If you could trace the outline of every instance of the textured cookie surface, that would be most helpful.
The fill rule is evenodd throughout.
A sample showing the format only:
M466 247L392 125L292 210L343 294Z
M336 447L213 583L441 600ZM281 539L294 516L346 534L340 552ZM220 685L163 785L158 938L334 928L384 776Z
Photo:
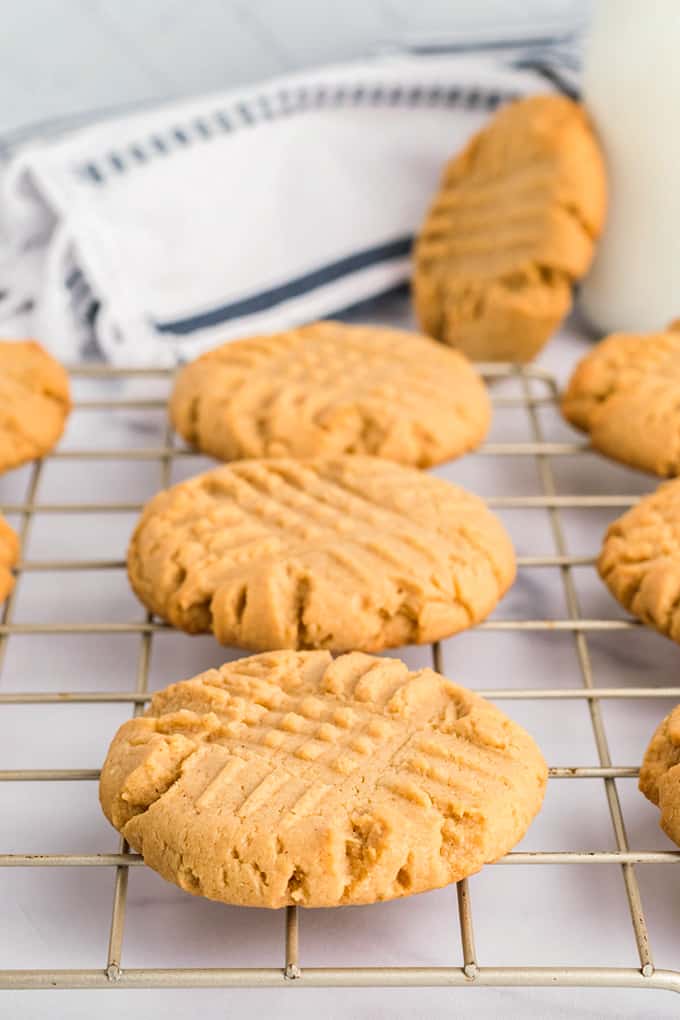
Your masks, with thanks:
M68 376L63 367L38 344L32 341L0 341L0 473L41 456L53 447L61 436L70 408Z
M101 775L100 798L107 817L152 868L187 891L230 903L275 908L295 904L312 907L368 903L432 889L458 880L508 852L522 836L541 805L547 773L544 761L531 737L490 703L428 669L410 673L402 661L351 653L333 660L328 652L276 652L236 661L155 693L145 716L125 722L114 739Z
M641 499L639 503L612 524L606 534L597 564L601 576L614 596L635 616L675 641L680 643L680 480L674 480L660 486L657 491Z
M288 332L225 344L194 361L179 373L169 408L175 429L190 443L223 460L276 456L304 457L348 453L376 455L423 468L460 455L477 445L487 432L490 418L489 402L483 382L465 357L417 334L371 326L352 326L337 322L320 322Z
M602 157L582 107L563 97L537 96L507 105L445 168L441 186L422 227L415 248L414 293L417 315L425 332L460 349L476 360L526 361L535 355L570 308L572 284L590 267L594 242L602 228L605 205L605 179Z
M602 341L577 365L562 399L563 414L572 424L589 433L592 445L606 455L634 467L663 476L680 474L680 333L676 323L665 332L645 335L615 334Z
M659 725L647 749L640 771L639 788L646 797L660 808L661 814L660 825L670 838L680 845L680 706L677 706Z
M14 579L11 570L19 558L19 540L16 534L3 517L0 516L0 604L6 599L14 587Z
M128 572L133 589L150 610L187 632L213 632L221 643L257 650L284 648L322 648L369 651L444 638L479 621L491 611L515 577L514 552L505 530L480 499L445 481L379 458L345 456L298 461L286 459L234 462L163 491L149 502L132 538L128 553Z

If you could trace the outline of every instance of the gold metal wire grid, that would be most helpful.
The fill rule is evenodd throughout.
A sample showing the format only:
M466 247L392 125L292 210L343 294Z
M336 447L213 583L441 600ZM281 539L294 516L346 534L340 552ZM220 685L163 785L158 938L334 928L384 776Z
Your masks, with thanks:
M483 365L482 374L488 379L517 379L522 391L518 398L492 394L495 406L526 408L532 437L529 442L487 443L473 456L534 457L542 489L541 494L486 498L490 507L544 509L548 514L555 554L518 557L519 570L553 567L560 573L567 612L564 619L495 619L481 624L479 630L570 632L574 638L582 685L574 689L540 688L482 690L478 693L497 700L547 700L582 699L587 703L599 764L592 767L551 767L550 780L600 779L604 784L616 849L599 851L511 852L497 865L607 865L620 868L639 959L639 967L482 966L477 960L470 889L466 880L457 883L458 919L463 966L305 967L295 906L285 910L281 967L183 968L121 967L129 868L145 865L122 841L118 853L0 853L0 867L39 868L95 867L116 869L107 957L100 969L0 970L0 988L101 988L305 986L573 986L651 988L680 992L680 971L655 968L635 868L649 864L679 864L680 851L631 851L615 780L637 777L638 768L613 764L599 702L610 699L680 698L680 686L595 687L587 635L595 632L632 629L640 625L632 619L595 619L582 616L573 576L574 568L594 565L594 558L568 554L560 511L566 508L626 508L638 500L636 496L559 495L557 491L552 459L588 451L587 443L545 441L538 408L557 403L558 387L551 374L533 367ZM16 589L5 605L0 624L0 675L11 635L106 634L137 634L140 640L134 691L48 692L0 692L0 704L128 703L136 715L148 700L149 667L154 634L168 626L148 615L143 622L61 623L14 623ZM21 544L25 547L36 515L117 513L140 510L142 504L127 502L89 503L39 502L37 496L44 462L36 462L31 469L23 501L3 504L2 512L19 517ZM173 460L196 454L175 446L171 429L167 428L164 446L140 449L62 449L51 454L48 460L141 460L158 463L160 486L169 484ZM123 559L23 560L16 569L19 576L28 572L99 571L125 568ZM97 781L97 769L0 769L0 782ZM73 378L129 379L147 376L170 380L170 373L161 369L117 369L97 365L72 368ZM161 410L165 400L113 399L77 401L78 410ZM441 647L432 645L432 663L437 670L442 667ZM536 397L531 382L540 382L544 394Z

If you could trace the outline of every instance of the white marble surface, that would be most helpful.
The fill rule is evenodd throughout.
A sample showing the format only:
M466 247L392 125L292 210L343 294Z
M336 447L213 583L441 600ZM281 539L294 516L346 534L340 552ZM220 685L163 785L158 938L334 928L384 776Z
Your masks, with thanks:
M669 992L648 991L515 989L315 990L263 990L6 992L0 995L1 1017L178 1017L200 1012L202 1016L353 1017L670 1017L678 1014L678 1000ZM482 965L599 965L636 967L637 959L621 873L617 866L490 866L470 881L478 961ZM283 914L225 907L186 895L144 868L131 870L122 966L279 966L283 959ZM114 879L112 869L0 869L0 967L104 967ZM301 965L456 964L462 962L454 887L390 904L302 913ZM0 852L114 851L118 840L99 811L94 782L0 784ZM129 715L129 705L3 706L0 715L0 768L99 768L114 729ZM32 638L12 636L0 681L3 691L132 690L139 647L138 636ZM471 688L579 687L581 683L573 636L567 633L472 632L444 642L445 672ZM15 621L139 620L143 613L128 589L123 570L105 573L25 574L18 584ZM521 849L608 849L615 845L601 780L551 780L543 811L521 845ZM142 500L154 493L160 476L154 463L48 461L40 483L37 501ZM637 631L595 635L588 640L598 686L677 684L679 648L655 634ZM26 559L122 558L134 515L37 516L24 553ZM501 701L501 705L535 734L550 765L596 765L597 758L585 700L553 701ZM680 911L680 886L672 866L646 865L637 868L655 963L664 968L680 968L677 921ZM162 411L97 413L84 410L74 413L62 447L153 446L163 442ZM529 458L471 457L438 471L486 495L540 493L535 463ZM603 701L603 711L614 764L638 765L651 732L671 701ZM154 638L149 681L154 689L219 662L229 655L212 640L165 632ZM653 488L653 480L590 455L554 460L559 492L640 493ZM496 618L565 617L566 611L557 569L522 569L517 584L495 614ZM657 811L637 792L635 780L618 780L631 848L647 850L672 847L658 827ZM521 554L555 552L545 510L501 511ZM594 554L612 510L577 510L563 513L570 553ZM539 361L563 379L588 342L572 325L554 339ZM574 574L585 614L614 618L623 615L590 568L579 568ZM495 416L491 440L531 440L528 417L522 409L500 409ZM0 503L23 499L28 471L20 470L0 478ZM407 322L406 299L394 298L363 311L364 316ZM540 409L547 438L574 436L551 408ZM80 397L120 392L119 384L76 383ZM192 458L175 464L174 479L197 471L206 461ZM429 662L429 648L408 648L402 654L412 665ZM135 383L136 394L158 395L159 382Z

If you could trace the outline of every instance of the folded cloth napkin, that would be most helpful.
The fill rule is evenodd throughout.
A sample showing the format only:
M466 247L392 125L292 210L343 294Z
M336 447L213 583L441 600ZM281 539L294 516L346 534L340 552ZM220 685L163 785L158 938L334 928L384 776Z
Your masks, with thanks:
M33 142L17 151L4 172L0 196L5 249L0 250L0 320L37 336L63 358L76 361L94 341L109 360L118 364L171 366L227 339L286 327L334 313L397 286L409 277L409 247L439 179L442 166L500 103L523 94L555 88L574 89L574 62L563 50L544 41L474 52L392 53L369 60L273 80L258 87L163 106L83 128L53 140Z

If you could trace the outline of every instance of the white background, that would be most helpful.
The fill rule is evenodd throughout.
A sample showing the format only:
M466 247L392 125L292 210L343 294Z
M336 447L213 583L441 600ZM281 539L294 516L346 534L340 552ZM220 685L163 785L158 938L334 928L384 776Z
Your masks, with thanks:
M591 0L435 0L177 0L3 0L0 34L0 132L25 124L81 111L225 88L309 65L367 55L383 44L422 36L437 40L486 29L494 33L568 24L587 15Z

